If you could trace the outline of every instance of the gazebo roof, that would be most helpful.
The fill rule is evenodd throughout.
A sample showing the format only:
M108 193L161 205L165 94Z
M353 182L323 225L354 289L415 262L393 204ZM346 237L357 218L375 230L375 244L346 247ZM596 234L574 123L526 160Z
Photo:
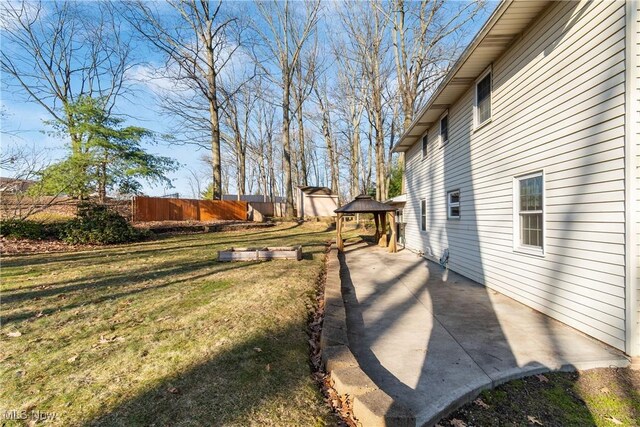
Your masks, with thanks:
M396 211L395 207L376 201L371 196L365 195L359 195L352 201L335 210L334 212L346 214L365 213L387 212Z

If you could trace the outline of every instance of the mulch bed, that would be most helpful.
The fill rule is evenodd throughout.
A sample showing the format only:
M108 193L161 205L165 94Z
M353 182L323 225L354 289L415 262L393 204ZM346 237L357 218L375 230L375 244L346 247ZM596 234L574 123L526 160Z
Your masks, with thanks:
M150 222L139 222L133 223L134 227L151 231L155 234L174 233L192 233L215 232L241 230L245 230L269 227L276 225L270 222L266 223L262 223L245 221L152 221Z
M4 237L0 237L0 254L5 255L14 255L61 252L91 250L93 249L104 248L104 246L98 245L81 244L71 245L58 240L45 240L15 239L9 239Z
M187 234L211 232L234 231L241 231L262 228L273 227L275 223L262 223L242 221L159 221L155 222L134 223L133 226L139 229L143 229L148 230L154 234ZM37 240L23 239L11 239L4 237L0 237L0 255L15 255L44 253L67 252L91 250L113 247L116 245L68 244L58 240L52 239Z
M640 426L640 371L617 368L604 368L568 373L546 373L508 382L492 390L485 391L473 402L464 406L449 416L439 421L438 427L504 426Z

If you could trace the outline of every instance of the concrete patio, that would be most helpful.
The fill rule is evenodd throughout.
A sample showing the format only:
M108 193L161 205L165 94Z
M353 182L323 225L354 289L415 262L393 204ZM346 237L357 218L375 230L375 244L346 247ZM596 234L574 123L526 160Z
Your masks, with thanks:
M628 365L629 361L622 353L515 301L426 260L407 250L392 254L377 246L359 243L346 246L344 252L339 255L342 290L346 312L348 343L361 368L379 388L412 413L418 426L435 424L441 416L473 398L481 390L511 379L552 370L569 370Z

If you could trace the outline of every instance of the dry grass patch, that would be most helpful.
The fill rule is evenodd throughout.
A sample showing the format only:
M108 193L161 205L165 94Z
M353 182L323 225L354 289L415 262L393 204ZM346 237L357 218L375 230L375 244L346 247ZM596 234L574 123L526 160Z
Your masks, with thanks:
M323 223L299 225L289 223L267 230L176 236L114 248L84 252L3 257L2 280L1 410L37 410L56 414L55 425L322 425L334 422L309 374L307 322L317 280L323 268L324 243L334 235ZM216 263L216 250L231 246L286 245L302 244L305 256L302 261L275 261L264 263Z

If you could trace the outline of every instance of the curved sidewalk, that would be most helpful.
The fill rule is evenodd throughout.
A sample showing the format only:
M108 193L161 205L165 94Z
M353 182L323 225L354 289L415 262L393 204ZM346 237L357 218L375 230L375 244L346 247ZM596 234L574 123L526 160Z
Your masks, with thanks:
M391 255L382 248L361 243L346 247L329 269L338 267L346 316L347 335L349 346L359 366L379 390L392 399L396 407L408 410L417 426L434 424L442 416L474 398L483 389L492 387L510 379L552 370L570 370L629 365L628 359L620 352L513 300L452 272L444 272L442 268L406 250Z

